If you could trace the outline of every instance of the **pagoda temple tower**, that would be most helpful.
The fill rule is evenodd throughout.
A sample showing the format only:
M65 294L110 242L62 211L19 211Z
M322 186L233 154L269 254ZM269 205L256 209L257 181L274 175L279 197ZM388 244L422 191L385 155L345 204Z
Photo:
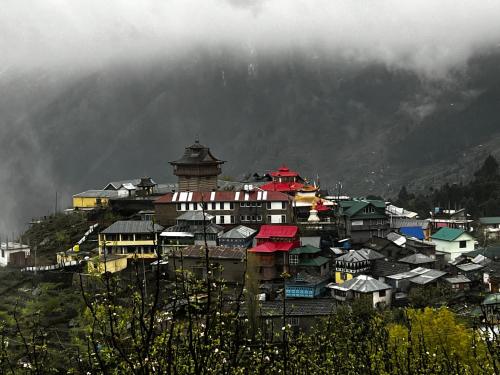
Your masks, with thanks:
M200 144L197 139L194 144L186 148L183 155L179 160L169 162L174 168L174 173L178 178L178 191L211 191L217 189L217 176L221 174L221 165L225 162L214 157L211 153L209 148Z

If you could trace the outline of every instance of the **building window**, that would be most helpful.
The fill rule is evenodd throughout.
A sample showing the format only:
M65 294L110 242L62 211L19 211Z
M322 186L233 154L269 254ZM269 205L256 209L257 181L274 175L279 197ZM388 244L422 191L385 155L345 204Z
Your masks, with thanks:
M177 205L177 211L181 211L182 210L182 206L179 202Z
M281 215L281 223L286 223L286 215Z
M271 219L272 221L271 216L272 215L267 215L267 222L270 223L271 223Z
M244 207L245 205L245 203L244 202L240 202L240 207Z
M223 202L222 202L220 204L220 210L224 210L225 209L224 205L226 204Z
M229 209L232 210L234 209L234 204L235 203L231 202L229 204Z
M245 221L245 216L243 215L240 216L240 221Z
M230 218L230 223L233 224L235 223L235 216L231 215Z
M211 208L212 210L216 210L216 203L211 203Z
M347 279L347 273L343 272L341 272L340 275L341 280L346 281Z
M286 202L281 202L282 204L282 209L286 209Z
M460 241L459 243L459 247L462 248L466 248L467 246L467 245L466 241Z
M224 224L225 222L225 217L224 216L220 216L219 218L220 220L220 224Z
M257 215L257 221L261 222L262 220L262 215Z
M292 265L298 265L298 260L299 262L298 255L290 255L289 264Z
M247 215L246 218L247 221L251 221L251 216L249 215Z
M386 295L386 290L383 290L379 291L379 297L385 297Z
M2 258L5 258L5 250L3 249L2 248L1 253Z
M257 207L262 207L262 202L257 202L256 206L257 204Z
M375 212L375 208L372 206L368 206L364 208L363 212L366 213L373 213Z
M271 208L271 202L266 202L266 207L269 211Z

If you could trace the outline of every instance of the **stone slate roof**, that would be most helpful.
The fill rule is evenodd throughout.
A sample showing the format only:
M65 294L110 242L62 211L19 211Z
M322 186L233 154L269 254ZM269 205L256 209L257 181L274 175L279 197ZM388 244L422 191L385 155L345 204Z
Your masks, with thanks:
M161 232L164 228L158 224L154 224L154 231L153 228L153 222L149 221L140 220L138 221L118 221L114 223L100 233L107 234L134 234L146 233Z
M214 157L211 153L209 148L205 146L200 144L197 140L192 146L186 147L183 155L180 159L170 162L170 164L175 165L189 165L206 164L210 165L217 164L221 164L225 162Z
M467 283L471 283L472 281L465 276L463 275L455 275L457 276L446 278L444 278L444 280L452 284Z
M199 225L179 224L169 227L164 230L166 232L175 232L194 233L198 233L217 234L223 232L223 227L213 223L207 223L204 230L203 225Z
M208 253L210 259L232 259L241 261L245 259L246 255L246 249L241 247L210 246L208 247L209 255ZM206 249L204 245L190 245L182 248L179 252L175 252L171 256L180 258L182 252L182 257L191 258L204 258Z
M285 306L285 312L287 316L326 316L331 314L336 308L336 301L332 298L317 298L308 300L304 299L291 300L287 300ZM271 317L280 317L283 313L283 301L262 301L260 309L260 316Z
M381 277L386 277L386 276L409 271L410 269L409 265L383 259L379 259L374 261L371 272L372 276L376 278Z
M348 280L341 284L337 286L333 286L334 289L344 290L348 290L363 293L371 293L377 291L391 289L391 286L388 285L370 276L364 275L360 275L350 280Z

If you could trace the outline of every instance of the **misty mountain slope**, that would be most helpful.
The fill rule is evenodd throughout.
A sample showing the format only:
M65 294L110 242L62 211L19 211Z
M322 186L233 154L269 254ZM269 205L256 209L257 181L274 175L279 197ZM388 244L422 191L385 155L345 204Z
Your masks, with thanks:
M500 95L499 54L475 58L466 71L458 73L445 81L428 81L409 71L388 68L380 64L360 64L334 63L327 58L308 55L290 58L249 56L245 58L213 53L195 55L177 62L161 62L104 68L91 73L58 80L55 72L38 78L36 86L29 86L29 78L0 82L2 118L1 176L2 190L22 195L23 199L6 208L14 219L47 212L53 207L55 190L67 205L71 194L90 188L101 188L107 181L149 175L160 181L173 181L173 175L168 161L177 158L195 138L210 146L216 156L229 162L223 166L223 174L236 177L248 172L269 170L285 163L312 178L320 177L323 186L328 187L342 180L346 189L353 194L370 193L395 194L403 183L417 189L448 180L467 177L487 153L500 151L499 101ZM15 95L9 94L19 85Z

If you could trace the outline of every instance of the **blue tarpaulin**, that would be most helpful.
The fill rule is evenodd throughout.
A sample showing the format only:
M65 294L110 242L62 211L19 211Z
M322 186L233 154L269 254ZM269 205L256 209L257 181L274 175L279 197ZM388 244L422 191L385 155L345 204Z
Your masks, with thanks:
M400 233L405 236L408 237L414 237L420 240L424 240L425 236L424 235L423 229L420 227L401 227L400 229Z

